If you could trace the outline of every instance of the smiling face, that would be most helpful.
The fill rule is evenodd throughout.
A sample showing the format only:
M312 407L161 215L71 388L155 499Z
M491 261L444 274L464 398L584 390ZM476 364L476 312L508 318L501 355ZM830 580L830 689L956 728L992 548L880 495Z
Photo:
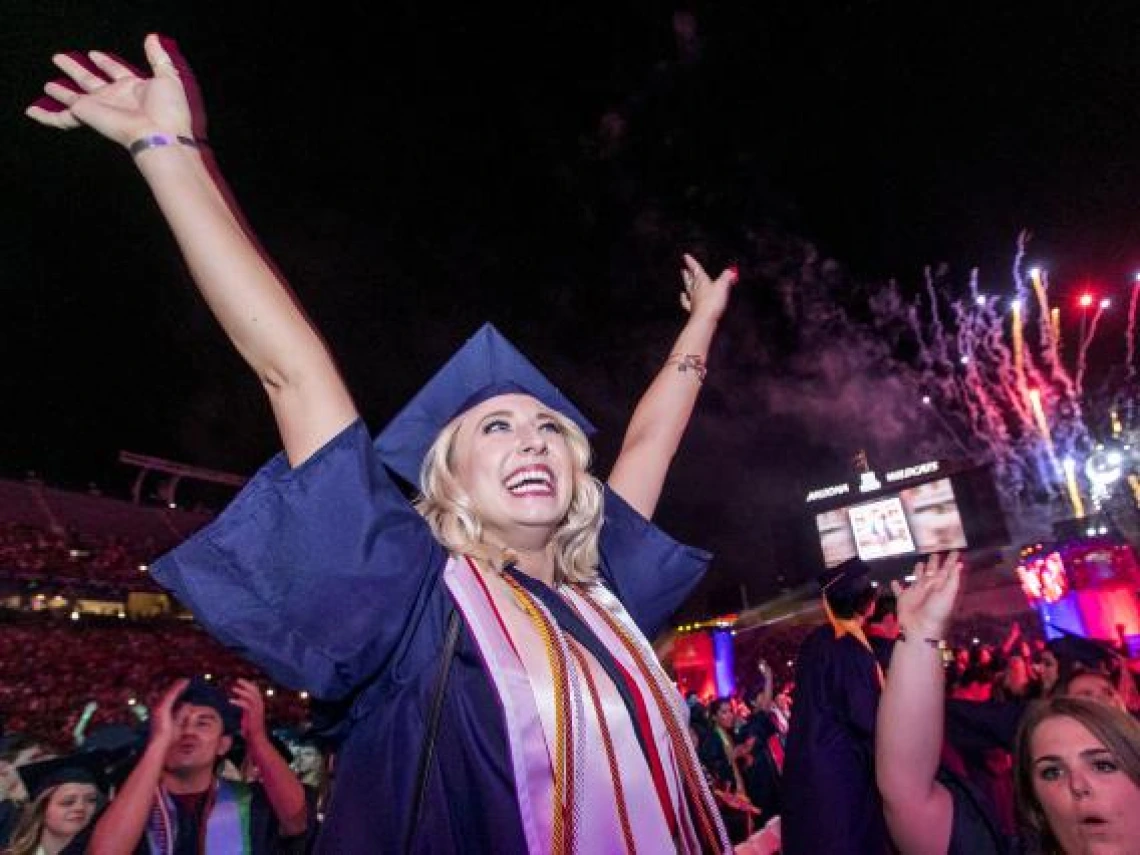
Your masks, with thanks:
M98 797L97 790L93 784L77 783L65 783L55 788L50 795L44 816L44 829L58 840L69 840L85 828L92 818L96 810Z
M544 547L567 514L574 490L574 461L564 433L564 419L536 399L520 393L493 397L463 414L453 451L454 469L459 484L482 523L486 542L510 548L532 550Z
M1031 768L1033 793L1043 810L1049 826L1065 853L1086 853L1090 855L1121 855L1137 851L1140 838L1140 787L1123 770L1114 754L1080 722L1067 716L1054 716L1041 722L1032 735L1030 742Z

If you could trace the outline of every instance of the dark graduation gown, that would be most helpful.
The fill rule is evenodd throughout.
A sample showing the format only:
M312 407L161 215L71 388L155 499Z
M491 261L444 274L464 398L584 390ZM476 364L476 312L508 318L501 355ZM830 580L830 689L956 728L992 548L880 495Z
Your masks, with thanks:
M873 769L875 719L881 690L874 655L849 634L837 639L833 628L827 624L814 630L803 642L795 667L795 690L782 779L782 813L781 827L784 855L876 855L889 851L887 834Z
M265 670L276 681L343 708L335 784L317 844L318 853L403 853L417 764L453 601L442 579L448 556L379 460L366 427L359 419L294 470L280 454L258 473L217 520L153 565L153 576L191 610L212 635ZM413 850L422 853L513 853L526 851L502 707L470 632L462 627L441 716L434 763ZM691 591L708 565L709 554L673 541L607 489L600 547L602 576L647 637L652 637Z

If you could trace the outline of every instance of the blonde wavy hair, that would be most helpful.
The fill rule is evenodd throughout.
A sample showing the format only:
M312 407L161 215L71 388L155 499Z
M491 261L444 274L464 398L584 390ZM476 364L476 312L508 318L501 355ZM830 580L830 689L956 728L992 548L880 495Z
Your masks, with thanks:
M34 855L40 848L41 837L45 828L47 810L51 800L62 785L56 785L45 790L34 801L23 804L12 832L11 839L7 848L2 850L3 855ZM97 794L96 815L103 802L101 795ZM94 814L89 822L94 821Z
M465 414L460 414L442 429L425 456L421 468L421 494L415 502L416 508L428 523L437 540L451 552L487 562L496 569L501 569L506 557L504 548L487 543L483 537L483 525L477 509L463 490L456 475L454 456L456 441ZM565 438L573 466L573 488L568 511L551 538L554 561L554 584L590 585L596 582L599 557L598 544L603 515L603 490L601 484L589 471L591 451L588 439L575 422L552 410L551 415Z

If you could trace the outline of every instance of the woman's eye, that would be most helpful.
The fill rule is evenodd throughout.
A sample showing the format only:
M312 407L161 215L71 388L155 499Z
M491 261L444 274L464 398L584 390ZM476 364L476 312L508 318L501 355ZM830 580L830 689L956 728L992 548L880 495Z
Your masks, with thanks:
M562 434L562 427L556 422L551 421L542 423L539 428L540 431L548 432L556 434Z
M1042 767L1039 771L1039 777L1045 781L1055 781L1059 779L1061 775L1061 771L1058 767L1052 766L1048 766L1046 767Z
M495 432L509 430L510 426L507 421L500 419L495 419L483 424L482 433L486 435Z
M1118 767L1114 760L1106 759L1101 759L1093 762L1092 765L1095 771L1102 773L1112 773L1117 771Z

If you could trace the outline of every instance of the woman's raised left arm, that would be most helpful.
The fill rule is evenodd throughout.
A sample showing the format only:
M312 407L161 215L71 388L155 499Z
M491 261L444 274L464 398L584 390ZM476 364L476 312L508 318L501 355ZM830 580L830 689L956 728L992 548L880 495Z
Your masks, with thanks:
M690 315L664 365L638 403L626 432L621 450L608 479L609 486L647 519L651 518L657 506L668 470L691 416L706 370L705 363L714 334L728 303L731 289L738 277L736 267L728 267L714 281L691 255L684 255L682 305Z

